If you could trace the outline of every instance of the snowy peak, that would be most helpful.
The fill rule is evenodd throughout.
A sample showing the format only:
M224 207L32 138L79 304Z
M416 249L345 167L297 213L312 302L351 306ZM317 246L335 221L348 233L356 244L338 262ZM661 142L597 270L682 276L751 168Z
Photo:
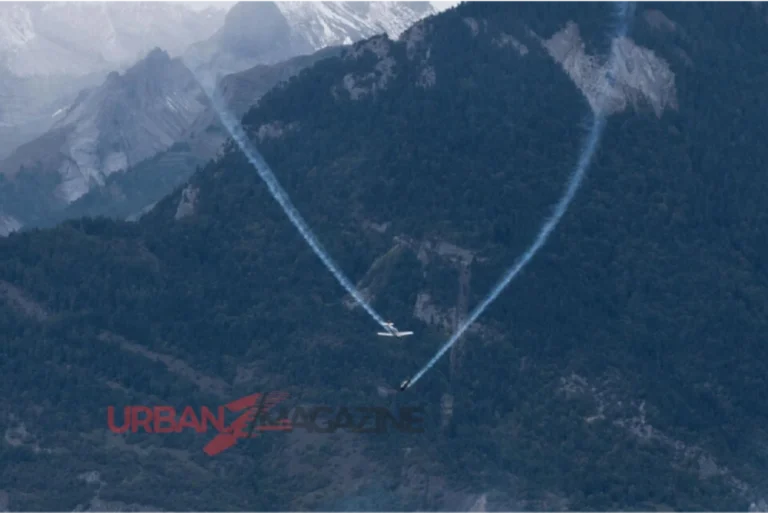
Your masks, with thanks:
M0 3L0 60L13 75L20 77L63 75L80 76L113 68L121 68L133 63L154 46L165 48L172 55L179 55L191 44L209 37L222 25L229 2L221 8L209 7L201 12L189 2L6 2Z
M35 37L31 16L29 10L25 9L18 4L6 3L0 5L0 52L6 52L13 51L24 46Z
M314 49L318 49L333 45L346 44L380 33L387 33L391 39L397 38L404 30L417 21L429 15L434 14L435 10L429 2L278 2L277 6L293 29L301 34Z
M385 33L394 38L411 25L421 19L437 12L429 2L239 2L229 12L224 24L219 31L206 41L194 45L185 54L185 61L207 87L213 87L218 77L239 72L260 64L272 64L328 47L349 44L374 35Z
M386 32L391 39L396 39L406 30L419 20L437 13L438 12L430 2L371 2L369 5L369 18L378 22Z

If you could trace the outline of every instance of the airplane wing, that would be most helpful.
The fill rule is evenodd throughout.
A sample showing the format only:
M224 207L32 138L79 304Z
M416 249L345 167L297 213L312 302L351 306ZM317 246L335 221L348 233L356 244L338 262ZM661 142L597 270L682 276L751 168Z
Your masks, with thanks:
M398 335L400 336L404 336L413 335L414 332L410 331L405 331L407 332L399 332Z
M378 332L377 335L382 336L388 337L392 337L394 336L390 333L388 333Z

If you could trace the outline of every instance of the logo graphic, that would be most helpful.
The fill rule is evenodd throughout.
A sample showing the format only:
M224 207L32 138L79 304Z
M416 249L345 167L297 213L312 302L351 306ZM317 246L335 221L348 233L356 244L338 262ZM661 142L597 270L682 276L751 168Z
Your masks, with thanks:
M286 392L271 392L266 394L256 393L242 397L217 408L215 413L209 408L204 406L199 409L199 416L194 407L187 405L179 416L173 406L123 406L123 425L116 425L116 408L112 406L107 407L107 422L109 430L118 434L142 431L146 433L167 434L180 433L185 430L194 430L197 434L208 433L209 423L218 434L202 449L208 456L215 456L235 446L240 439L258 437L261 432L288 431L303 429L315 433L333 433L340 429L350 433L365 434L376 434L387 433L390 425L400 432L411 433L423 433L423 407L400 407L395 414L384 407L366 406L332 408L328 406L297 406L290 409L282 407L276 413L272 413L277 405L284 402L290 395ZM226 425L227 412L240 414L230 425Z
M259 436L258 432L253 432L255 426L257 431L287 431L292 429L290 419L281 419L280 424L271 426L256 425L255 421L260 414L268 412L274 406L288 397L287 393L279 392L266 395L258 393L247 396L229 403L224 407L233 412L247 410L238 417L224 433L220 433L210 442L205 446L204 451L208 456L213 456L235 445L239 439ZM246 430L250 425L250 429Z

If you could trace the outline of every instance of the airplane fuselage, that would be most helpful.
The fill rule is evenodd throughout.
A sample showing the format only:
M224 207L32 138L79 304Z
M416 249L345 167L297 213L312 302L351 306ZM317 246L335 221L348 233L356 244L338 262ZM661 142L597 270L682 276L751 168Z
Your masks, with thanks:
M378 335L381 336L397 337L398 338L411 335L414 333L410 331L401 332L394 327L393 323L385 323L383 326L386 332L379 332Z

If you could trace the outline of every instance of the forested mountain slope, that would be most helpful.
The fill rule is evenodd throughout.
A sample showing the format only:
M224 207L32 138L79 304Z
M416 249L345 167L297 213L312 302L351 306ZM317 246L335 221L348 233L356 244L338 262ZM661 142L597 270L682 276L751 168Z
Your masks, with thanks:
M357 44L340 58L323 60L268 94L244 117L245 128L328 250L388 318L417 334L404 341L381 342L374 323L351 303L286 218L244 156L231 148L135 224L85 219L0 240L0 350L0 416L8 427L0 453L0 485L11 509L76 508L253 509L499 509L744 509L766 496L766 333L768 299L765 148L761 143L765 94L766 9L757 4L638 4L630 42L621 42L626 72L615 77L617 106L583 187L547 245L458 346L414 387L394 400L389 389L418 370L528 244L560 193L581 149L590 106L584 93L600 79L614 19L611 4L471 3L414 25L397 43L380 36ZM426 404L425 434L266 434L211 458L201 451L214 434L110 434L105 426L107 405L219 405L253 392L289 390L293 402L334 406Z

